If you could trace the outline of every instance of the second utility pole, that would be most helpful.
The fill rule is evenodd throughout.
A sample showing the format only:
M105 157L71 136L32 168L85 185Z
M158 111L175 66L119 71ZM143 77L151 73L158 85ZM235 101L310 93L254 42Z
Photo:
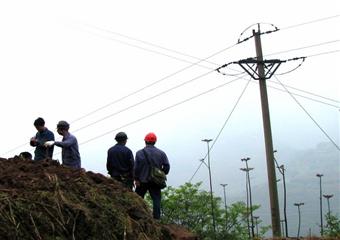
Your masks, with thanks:
M264 131L265 144L266 154L267 168L269 188L270 202L271 211L272 229L274 237L281 237L280 220L279 206L277 189L275 168L274 159L272 137L271 130L269 109L267 92L265 71L264 67L262 50L260 34L260 27L258 27L258 32L253 31L253 35L255 39L258 72L260 89L261 100L262 112Z

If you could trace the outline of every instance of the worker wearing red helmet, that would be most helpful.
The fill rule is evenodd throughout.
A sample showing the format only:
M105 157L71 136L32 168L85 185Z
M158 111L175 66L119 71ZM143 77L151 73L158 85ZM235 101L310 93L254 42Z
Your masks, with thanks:
M150 165L148 164L148 160L153 162L152 163L160 169L166 174L168 174L170 169L170 165L168 159L166 155L162 150L158 149L155 145L157 138L155 134L151 132L146 135L144 139L146 145L142 150L137 151L135 159L135 166L134 173L136 188L135 192L143 198L148 190L153 202L153 217L156 219L160 219L161 212L160 208L161 200L161 189L149 181L150 169Z

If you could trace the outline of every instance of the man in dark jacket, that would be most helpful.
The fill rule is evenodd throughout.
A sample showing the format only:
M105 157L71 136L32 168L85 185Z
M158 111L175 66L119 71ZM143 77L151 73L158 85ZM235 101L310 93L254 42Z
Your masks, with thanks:
M34 160L41 160L47 158L52 158L53 152L53 146L51 147L47 147L43 145L48 141L54 141L54 136L53 132L52 132L45 127L45 123L44 119L39 117L34 121L34 125L38 132L37 132L35 136L30 139L30 145L36 148L34 152Z
M70 124L65 121L59 121L57 125L57 131L59 135L63 136L62 141L49 141L45 143L45 146L50 147L54 145L62 148L62 164L69 167L79 169L81 168L81 160L79 152L79 147L78 142L75 136L70 133L69 130Z
M134 174L136 187L136 193L143 198L148 190L153 202L153 217L156 219L160 219L161 212L160 208L161 202L161 191L160 187L156 185L149 181L151 167L147 160L152 161L154 165L160 169L166 174L168 174L170 169L170 165L168 159L166 155L163 151L159 149L154 146L157 140L155 133L150 133L145 136L145 143L146 145L144 149L140 150L136 153L136 157Z
M129 148L125 146L127 142L128 137L124 132L120 132L116 134L115 139L117 142L117 144L110 148L107 153L107 163L106 165L108 172L112 178L121 182L130 189L132 190L133 186L133 180L134 158L132 152Z

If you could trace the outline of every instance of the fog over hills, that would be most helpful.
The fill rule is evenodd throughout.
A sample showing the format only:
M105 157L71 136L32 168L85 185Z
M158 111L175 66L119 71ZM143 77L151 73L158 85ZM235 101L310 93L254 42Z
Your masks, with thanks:
M333 194L334 196L330 200L330 208L333 213L340 214L340 157L339 152L331 143L320 143L313 149L303 150L285 149L278 160L279 164L284 164L286 169L287 203L287 214L289 235L294 237L297 232L298 216L297 208L294 203L302 202L305 204L301 208L301 235L308 235L310 230L312 234L319 235L320 227L320 223L319 178L315 175L318 173L323 174L322 181L322 188L323 194ZM269 200L269 196L267 183L261 184L257 184L253 180L252 185L253 204L261 204L261 208L254 213L262 219L264 224L270 224ZM278 183L278 187L280 206L280 218L284 219L283 208L283 187L281 174L277 171L277 178L281 179ZM327 200L323 197L323 216L327 213L328 209L327 204ZM324 226L326 221L324 217Z

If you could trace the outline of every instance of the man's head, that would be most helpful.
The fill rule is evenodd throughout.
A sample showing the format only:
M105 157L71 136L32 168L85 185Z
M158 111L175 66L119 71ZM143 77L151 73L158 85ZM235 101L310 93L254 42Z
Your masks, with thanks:
M149 145L154 145L156 143L157 139L156 135L152 132L151 132L147 134L144 139L146 144Z
M70 126L68 122L61 120L63 121L59 121L57 125L57 130L58 134L64 136L64 134L68 132Z
M40 117L38 118L34 121L34 125L38 132L42 132L45 128L45 122L43 118Z
M125 144L128 138L126 134L127 133L121 132L120 132L116 134L115 139L118 143L123 144Z
M26 160L32 160L32 154L29 152L21 152L19 156L21 159Z

